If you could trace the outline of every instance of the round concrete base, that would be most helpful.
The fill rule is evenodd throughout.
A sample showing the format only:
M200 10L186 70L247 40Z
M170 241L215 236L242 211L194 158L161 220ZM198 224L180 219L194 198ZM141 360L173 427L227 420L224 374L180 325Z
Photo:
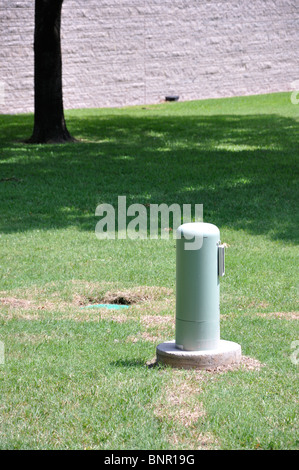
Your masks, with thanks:
M170 341L159 344L156 349L157 358L157 362L176 368L191 369L212 369L221 366L240 363L241 357L241 346L238 344L230 341L220 340L218 348L213 350L191 351L187 351L181 350L176 347L175 341Z

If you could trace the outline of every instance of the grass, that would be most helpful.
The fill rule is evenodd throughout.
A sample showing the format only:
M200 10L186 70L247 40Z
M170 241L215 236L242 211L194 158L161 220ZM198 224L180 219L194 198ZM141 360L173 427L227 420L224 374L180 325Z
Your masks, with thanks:
M298 340L297 314L298 308L298 106L291 104L289 93L111 109L75 110L66 112L67 126L80 143L63 145L25 145L21 141L31 134L33 115L0 116L1 274L0 297L0 339L5 345L5 361L0 366L1 406L0 449L7 449L246 449L298 449L297 426L297 383L298 365L291 358L294 341ZM116 205L118 195L126 195L128 204L203 204L204 221L214 223L220 228L222 241L228 244L225 276L221 281L221 338L241 343L245 360L239 368L223 371L182 371L148 366L154 360L156 344L174 337L175 279L175 240L98 240L95 236L95 209L100 202ZM134 302L124 314L80 308L85 304L99 301L110 293L127 295Z

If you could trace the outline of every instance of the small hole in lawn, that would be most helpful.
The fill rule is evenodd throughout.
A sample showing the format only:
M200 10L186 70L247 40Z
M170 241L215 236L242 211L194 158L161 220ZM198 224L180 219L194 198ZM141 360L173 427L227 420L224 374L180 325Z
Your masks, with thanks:
M98 297L90 297L87 299L90 304L96 304L101 303L99 304L118 305L131 305L135 303L137 303L141 301L141 299L136 298L129 293L128 294L124 293L119 294L117 293L107 293L106 295L100 298Z
M138 291L133 290L128 289L130 290L111 292L107 292L102 299L102 303L121 305L131 305L140 303L145 301L149 299L149 295L148 292Z
M119 296L114 298L113 302L105 302L108 303L119 305L131 305L133 303L132 299L125 298L124 296Z
M172 290L161 287L154 287L141 286L129 289L112 291L108 291L101 295L89 295L84 298L79 300L81 305L87 305L104 304L111 305L128 306L137 304L141 304L144 302L161 300L172 295Z

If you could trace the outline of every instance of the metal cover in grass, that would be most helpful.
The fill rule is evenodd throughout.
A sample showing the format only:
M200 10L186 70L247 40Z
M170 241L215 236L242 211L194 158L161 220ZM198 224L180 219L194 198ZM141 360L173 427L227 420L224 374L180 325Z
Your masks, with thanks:
M90 305L82 307L80 308L102 308L115 309L119 309L128 308L130 307L126 305L114 304L93 304L91 305Z

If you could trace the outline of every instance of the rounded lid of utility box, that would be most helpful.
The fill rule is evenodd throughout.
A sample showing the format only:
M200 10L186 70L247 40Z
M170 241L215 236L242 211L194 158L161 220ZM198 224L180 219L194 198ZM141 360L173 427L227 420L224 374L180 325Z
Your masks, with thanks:
M177 236L179 233L182 237L190 239L190 238L199 236L204 237L219 236L220 233L218 227L213 224L201 222L192 222L188 223L185 223L178 227L177 232Z

